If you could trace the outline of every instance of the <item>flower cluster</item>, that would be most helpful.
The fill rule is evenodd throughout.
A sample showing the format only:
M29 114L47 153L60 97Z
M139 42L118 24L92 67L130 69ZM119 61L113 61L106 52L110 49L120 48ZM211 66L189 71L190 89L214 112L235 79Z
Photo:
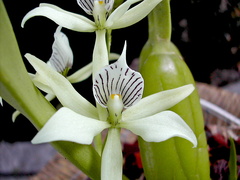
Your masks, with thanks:
M53 5L47 4L42 4L28 13L24 18L22 22L22 27L29 18L36 16L45 16L56 22L59 26L54 34L53 52L49 62L45 63L36 57L30 54L24 55L37 72L33 77L33 81L37 87L44 91L57 97L63 107L58 110L48 121L32 140L33 144L57 141L68 141L88 145L92 143L95 136L100 134L104 129L108 129L106 141L102 150L99 154L101 155L101 179L122 179L122 156L120 136L121 127L127 129L149 142L160 142L176 136L186 139L192 143L195 148L197 145L197 141L193 132L181 117L172 111L167 110L191 94L194 89L193 85L187 85L174 89L164 91L142 98L144 87L144 81L140 73L129 68L126 62L126 42L120 57L116 62L108 65L109 59L109 53L106 47L106 30L110 30L129 26L139 21L147 15L161 0L144 0L132 8L129 6L141 0L128 0L112 11L114 0L77 0L80 7L88 14L93 15L94 22L84 16L65 11ZM83 32L92 32L96 31L96 41L93 53L93 61L84 68L75 73L76 75L67 76L67 73L73 62L73 55L67 37L61 31L61 27ZM74 88L71 83L78 82L89 76L93 72L93 85L92 87L93 95L96 101L96 107L78 93Z
M50 87L64 107L57 111L48 121L33 139L31 143L42 143L56 141L70 141L82 144L91 144L94 137L102 131L107 128L109 129L106 143L102 155L102 179L121 179L122 173L122 158L120 138L120 128L124 128L128 129L148 142L160 142L175 136L184 138L192 142L195 148L197 144L197 140L193 132L180 116L171 111L164 111L179 102L190 94L194 89L193 85L187 85L178 88L157 93L141 99L143 90L143 80L140 74L130 69L126 63L126 45L123 52L117 62L105 67L98 72L95 77L93 87L94 97L99 104L108 110L109 115L105 121L101 121L98 117L97 109L89 102L80 95L72 86L68 80L41 61L28 53L26 57L44 81L46 85Z

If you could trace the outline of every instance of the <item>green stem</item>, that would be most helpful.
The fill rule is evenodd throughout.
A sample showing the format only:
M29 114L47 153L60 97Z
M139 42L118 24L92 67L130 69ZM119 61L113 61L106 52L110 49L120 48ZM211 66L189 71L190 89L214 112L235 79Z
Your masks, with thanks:
M229 178L227 179L232 180L236 180L238 179L238 175L237 170L238 170L237 165L237 156L235 144L233 139L231 138L229 139L230 143L230 155L228 164L229 166Z
M152 42L163 40L170 41L171 37L171 23L170 4L170 0L163 0L162 2L158 4L148 16L149 28L149 40Z

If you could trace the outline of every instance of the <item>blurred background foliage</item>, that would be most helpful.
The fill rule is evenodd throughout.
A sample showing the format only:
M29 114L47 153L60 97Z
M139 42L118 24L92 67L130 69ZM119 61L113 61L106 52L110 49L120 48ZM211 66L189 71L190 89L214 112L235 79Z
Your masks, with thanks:
M186 62L191 70L196 81L215 84L216 85L224 85L230 81L234 81L240 79L239 71L240 67L240 0L171 0L172 28L172 40L180 50ZM26 22L24 29L20 25L22 19L27 12L36 7L44 1L40 0L24 0L20 1L8 0L3 0L7 10L17 38L22 56L26 53L30 53L45 61L49 59L52 51L51 47L54 39L53 34L58 26L49 19L42 17L35 17ZM128 43L127 56L129 63L139 56L141 50L147 39L147 17L144 20L128 28L113 31L113 35L112 52L121 53L125 39ZM0 123L0 140L11 142L20 141L30 141L36 132L35 128L21 114L13 124L11 120L11 114L15 110L4 101L4 107L0 107L0 112L2 116ZM95 37L95 33L80 33L64 29L63 32L68 36L74 55L74 64L73 69L69 72L70 74L91 61L92 51ZM43 2L54 4L66 10L85 15L75 0L69 1L48 0ZM74 85L81 94L92 102L94 102L91 90L91 77L88 80ZM228 77L226 82L221 80L217 83L217 79L221 78L221 74L222 70L229 70L236 73L234 77ZM29 72L34 72L28 63L24 60ZM58 104L56 99L54 105Z

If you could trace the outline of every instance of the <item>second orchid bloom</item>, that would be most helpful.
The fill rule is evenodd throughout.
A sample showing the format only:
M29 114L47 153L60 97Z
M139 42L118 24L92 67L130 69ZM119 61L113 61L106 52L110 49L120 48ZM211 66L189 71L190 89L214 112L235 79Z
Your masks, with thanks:
M35 69L39 75L52 90L64 107L60 109L52 116L41 130L37 134L31 142L35 144L56 141L69 141L84 144L91 144L94 137L100 133L105 129L109 129L102 155L101 179L122 179L122 155L120 137L120 129L125 128L149 142L160 142L176 136L186 139L192 143L195 148L197 145L197 141L193 132L180 116L171 111L167 110L188 96L194 89L194 85L186 85L178 88L157 93L141 99L144 86L144 82L140 74L130 69L126 63L126 44L119 59L114 63L104 67L98 72L95 75L93 87L93 92L96 102L108 110L108 117L104 120L100 120L97 109L77 92L66 78L32 55L28 54L25 56Z

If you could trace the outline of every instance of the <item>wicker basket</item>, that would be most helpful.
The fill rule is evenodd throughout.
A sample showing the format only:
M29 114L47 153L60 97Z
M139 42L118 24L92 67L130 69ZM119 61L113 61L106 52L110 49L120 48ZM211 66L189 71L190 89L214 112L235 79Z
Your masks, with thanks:
M43 180L47 179L56 180L64 180L68 179L75 180L86 180L87 176L85 175L67 160L63 157L61 155L57 154L38 174L29 179L36 180ZM215 104L236 116L240 118L240 94L234 93L203 83L197 83L197 87L201 98L209 101ZM236 124L232 122L226 121L215 116L204 110L203 110L206 125L212 128L213 133L220 133L225 135L226 137L231 136L236 139L240 134L240 128ZM131 142L135 137L131 136ZM129 135L125 135L126 138Z

